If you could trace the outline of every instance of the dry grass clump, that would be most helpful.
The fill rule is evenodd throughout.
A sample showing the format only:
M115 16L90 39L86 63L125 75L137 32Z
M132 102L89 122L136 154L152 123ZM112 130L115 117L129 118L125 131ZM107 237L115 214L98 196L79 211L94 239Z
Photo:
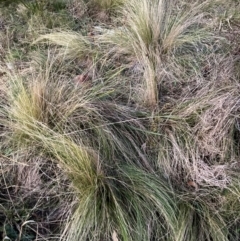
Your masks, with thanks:
M134 109L115 103L112 99L115 95L115 83L108 80L104 84L100 82L92 83L76 83L71 79L56 79L56 72L51 73L51 69L45 72L36 76L28 76L29 80L25 80L17 75L11 76L11 90L9 93L9 98L11 102L11 106L5 109L6 114L11 121L8 125L13 131L13 140L30 143L34 140L34 136L30 133L38 130L42 124L51 130L71 137L77 142L83 143L88 146L92 146L97 149L101 147L104 154L107 153L109 159L117 153L122 156L131 163L133 160L142 165L150 169L145 157L142 153L141 146L145 140L145 134L136 130L145 128L137 119L145 117L144 113L134 111ZM138 137L137 143L134 139ZM121 132L118 131L121 127Z
M215 200L216 196L212 193L211 196L208 196L208 199L199 196L197 197L187 198L180 204L179 209L179 229L178 236L176 240L215 240L215 241L219 240L223 241L224 240L228 240L228 229L226 228L226 224L224 220L217 210L221 208L220 201L217 206ZM210 198L214 200L211 204ZM208 205L205 204L207 199Z
M157 1L136 1L132 0L125 4L121 12L126 18L123 23L123 26L106 33L101 38L103 42L108 42L112 48L113 51L119 54L126 54L134 56L135 60L143 66L144 71L143 78L144 84L142 88L146 90L144 98L148 106L156 106L160 97L158 93L158 86L167 78L168 81L178 81L184 74L184 79L189 73L193 74L199 67L202 51L206 51L208 47L204 42L211 42L211 34L207 30L204 18L206 14L204 11L208 2L192 4L189 6L179 6L178 10L174 9L174 2L161 0ZM196 58L200 59L196 62Z
M209 85L202 88L191 96L182 98L182 102L178 104L169 113L164 115L160 113L158 124L160 146L159 159L162 168L167 171L167 175L173 175L175 178L178 173L180 179L185 180L186 185L189 180L193 180L199 185L216 186L224 188L229 181L227 176L226 171L232 161L236 159L236 141L234 137L236 130L236 124L238 113L238 89L238 85L236 84L222 89L215 90ZM171 144L171 148L167 147Z
M163 108L156 116L152 127L157 133L157 139L158 144L154 144L158 150L158 163L156 163L165 176L169 178L176 189L182 193L179 209L179 225L178 240L232 240L239 235L237 231L231 229L238 223L236 214L232 216L232 222L228 227L229 217L226 220L222 215L226 210L226 206L231 205L232 201L239 196L236 188L236 181L233 173L237 171L236 166L238 162L239 148L239 131L236 125L238 121L239 109L239 84L233 80L227 80L228 87L225 79L218 78L219 82L215 84L214 82L199 86L189 91L189 87L175 104L165 109ZM201 223L202 229L188 230L189 226L194 227L194 222ZM226 198L231 192L235 198ZM237 210L240 204L236 202L236 210ZM232 231L234 236L229 236Z
M136 119L145 115L134 111L129 107L122 106L116 103L110 103L106 100L111 100L111 89L106 85L96 84L92 87L74 86L67 82L60 82L52 77L50 69L45 76L38 76L24 80L17 75L10 76L11 82L9 89L9 95L10 105L4 108L3 113L7 116L3 123L9 130L8 137L13 148L20 150L32 146L32 152L37 154L52 157L60 166L62 171L67 174L70 180L78 198L73 210L74 214L66 229L66 239L71 240L109 238L115 230L123 240L134 240L137 234L141 240L154 235L147 232L147 226L150 219L155 233L156 232L163 236L166 227L173 236L176 219L175 214L175 206L170 188L165 185L165 180L146 171L152 172L151 164L145 155L141 147L144 142L144 126ZM163 229L157 228L160 217L166 221ZM133 232L137 224L138 230ZM100 222L104 226L98 226Z
M155 176L134 168L126 166L122 166L105 172L105 175L100 178L92 188L87 191L85 186L85 197L81 196L73 216L73 220L70 225L66 230L66 239L70 240L85 239L98 240L103 239L110 240L113 233L116 232L120 240L135 240L136 236L140 240L149 239L157 234L159 236L166 236L170 239L174 232L174 228L176 224L175 209L175 205L172 201L171 191L168 189L163 180L156 181L156 176ZM170 233L167 236L166 231Z
M68 32L52 33L47 35L43 35L39 40L46 39L58 45L65 47L66 54L72 58L84 56L89 57L96 56L108 56L117 62L122 56L127 55L129 56L127 61L131 61L130 66L138 64L143 70L143 83L141 88L146 90L143 97L147 105L155 107L159 100L158 85L167 78L168 81L177 81L177 79L188 74L195 74L199 66L195 65L201 63L201 57L204 51L208 51L211 47L209 42L213 40L209 31L207 31L204 18L206 14L200 12L206 8L208 1L201 4L192 4L191 7L180 6L177 14L173 9L173 3L161 0L152 2L146 1L134 2L133 0L124 4L120 11L121 16L127 16L127 19L123 21L121 27L110 29L106 29L100 26L95 27L100 30L96 33L92 31L90 36L83 36L79 34ZM94 52L89 53L90 49ZM208 44L204 43L208 40ZM199 58L198 62L195 58Z

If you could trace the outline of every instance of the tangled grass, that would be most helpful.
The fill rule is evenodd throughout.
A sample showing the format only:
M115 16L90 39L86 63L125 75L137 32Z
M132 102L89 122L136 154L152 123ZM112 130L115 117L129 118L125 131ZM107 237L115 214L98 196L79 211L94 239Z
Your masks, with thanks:
M3 240L32 240L151 241L159 240L174 241L234 241L240 238L239 203L240 188L238 179L240 138L239 93L239 61L238 36L239 15L237 11L240 7L237 2L232 1L224 14L218 2L226 6L224 1L174 1L156 0L104 1L96 0L87 2L71 0L49 1L46 9L42 0L11 4L1 9L0 26L1 51L0 74L0 188L0 234ZM19 12L13 19L8 11ZM62 26L57 25L56 19L61 19Z

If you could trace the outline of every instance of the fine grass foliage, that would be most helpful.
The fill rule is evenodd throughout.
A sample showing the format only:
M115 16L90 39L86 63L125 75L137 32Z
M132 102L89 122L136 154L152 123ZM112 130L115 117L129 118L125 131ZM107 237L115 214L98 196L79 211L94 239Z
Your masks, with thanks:
M101 11L101 10L104 11L108 12L113 10L117 8L122 5L125 1L126 0L92 0L88 2L89 7L91 8L95 8Z
M131 135L137 136L133 128L132 134L121 118L126 116L117 112L119 107L115 105L115 114L105 112L105 117L101 117L96 105L90 104L91 91L88 96L84 95L82 100L78 98L76 100L72 94L77 90L69 91L64 100L67 104L65 112L55 108L52 101L64 98L64 90L59 83L53 90L47 81L41 83L41 79L37 78L28 83L17 76L12 76L12 85L10 95L12 99L11 106L5 110L10 120L4 123L12 133L12 141L16 143L18 148L26 148L30 143L36 147L37 153L45 153L46 157L50 156L57 161L70 180L78 198L75 206L73 219L67 226L67 240L78 239L84 239L98 240L102 237L109 238L115 229L123 240L134 240L136 235L142 240L151 235L147 231L147 222L152 219L153 230L157 225L159 214L164 220L168 220L162 231L158 228L159 235L163 235L167 228L173 235L176 220L174 216L176 207L173 201L171 188L167 188L164 181L158 177L155 184L154 175L143 171L138 167L148 169L150 165L142 153L139 145ZM96 115L98 124L103 119L113 121L105 124L96 127L89 125L89 133L86 126L77 128L78 118L81 118L78 125L86 125L85 120L87 112L92 112L91 116ZM97 128L98 142L87 140L95 136L94 129ZM69 126L73 125L78 135L71 133L71 129L66 129L65 124ZM120 118L118 122L114 123L112 118ZM139 154L139 161L134 163L134 162ZM137 231L133 231L136 225L139 227ZM111 124L106 134L107 127L108 123ZM78 95L84 90L79 88ZM58 121L57 112L61 113ZM136 124L133 118L132 127ZM100 108L104 109L104 101ZM107 104L107 112L111 105ZM101 222L105 226L97 226ZM107 153L107 147L112 154ZM72 115L76 118L75 124ZM127 162L132 165L128 168ZM112 139L112 144L108 141ZM77 226L79 231L75 231ZM110 127L115 125L119 127ZM76 102L73 104L74 98Z
M85 58L90 57L90 58L97 54L97 49L93 42L85 36L83 36L80 34L68 32L60 32L58 33L52 33L44 35L37 39L36 42L44 40L57 45L64 47L63 52L65 56L71 58L71 59L78 58Z
M93 0L89 1L61 0L57 1L31 0L12 3L0 9L0 124L0 235L3 240L10 240L125 241L196 241L234 241L240 238L239 201L239 150L240 144L239 83L238 64L239 60L238 15L239 4L235 1L185 1L147 0L111 1Z
M140 240L148 240L156 230L153 230L157 227L157 232L159 236L166 236L165 231L172 233L176 222L175 211L175 207L171 195L171 190L167 189L162 181L155 183L153 176L131 167L125 166L112 171L113 176L106 177L96 183L97 186L89 192L85 198L81 197L81 205L75 210L73 225L70 229L67 240L78 239L90 239L94 240L105 239L109 239L115 230L121 240L134 240L137 238ZM160 222L160 217L167 220L169 226L165 227ZM151 225L149 231L147 231L147 225ZM149 223L145 223L147 219ZM172 237L169 233L168 237ZM76 226L78 229L76 233ZM159 224L162 228L158 227Z
M200 55L202 43L206 40L211 41L211 35L204 26L204 10L208 2L192 4L189 6L179 6L178 10L174 9L174 2L162 0L154 1L136 1L132 0L125 4L122 9L121 14L126 17L121 28L116 28L111 32L102 37L104 42L108 42L115 52L119 54L128 54L135 57L138 62L144 67L144 87L146 90L146 103L150 106L156 106L159 99L157 86L164 80L166 75L171 77L175 81L181 76L182 71L186 75L186 69L194 67L193 61L187 61L191 56Z

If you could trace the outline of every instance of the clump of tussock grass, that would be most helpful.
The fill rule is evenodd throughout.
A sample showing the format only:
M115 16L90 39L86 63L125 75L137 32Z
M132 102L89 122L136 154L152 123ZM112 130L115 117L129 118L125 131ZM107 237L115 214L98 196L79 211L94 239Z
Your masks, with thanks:
M100 27L95 27L97 28L93 28L92 32L88 35L77 32L71 31L60 31L42 35L35 40L33 44L42 43L49 43L58 46L62 46L59 50L65 60L73 61L75 60L80 67L86 72L92 73L94 76L91 77L95 78L99 72L103 72L105 78L110 72L113 76L109 76L111 80L114 77L118 76L123 68L121 64L117 66L114 66L115 62L113 57L109 58L108 55L110 54L105 52L104 44L102 44L98 41L99 35L102 35L101 30L105 30Z
M235 174L236 175L238 171L238 168L232 166L227 170L228 176L231 172L231 183L228 184L226 188L222 189L217 188L213 189L205 190L205 195L198 196L197 204L199 200L202 207L205 207L201 210L200 208L202 218L203 218L204 222L209 223L209 227L213 228L210 234L210 238L214 240L234 240L238 239L239 235L239 231L236 227L238 226L239 222L238 214L237 213L239 209L239 183L236 178ZM188 202L190 201L184 200ZM206 231L207 229L203 229Z
M163 180L155 182L152 174L143 173L139 168L135 169L113 165L110 167L106 165L106 161L100 159L101 156L87 149L84 152L84 147L77 146L71 141L58 137L57 140L41 137L41 140L46 141L46 145L61 163L68 173L79 198L76 205L72 219L67 227L65 236L67 240L87 239L96 240L103 238L109 238L115 230L123 240L134 240L137 235L140 240L144 240L147 235L146 222L152 219L157 221L156 212L159 212L163 219L167 220L167 225L170 232L174 234L175 215L174 204L172 201L171 190L166 187ZM164 231L159 228L157 231L163 235ZM153 220L153 225L156 225Z
M66 173L75 191L76 203L73 210L74 216L67 227L65 236L67 240L78 239L85 239L98 240L103 237L108 239L115 230L123 240L134 240L137 234L142 241L148 236L153 236L147 232L148 221L153 227L154 231L163 236L167 228L173 236L176 219L174 216L175 210L171 188L167 188L164 180L150 173L152 169L150 161L145 156L141 148L145 140L143 132L144 126L137 118L138 114L129 107L123 106L113 102L111 96L112 89L98 84L88 88L83 86L72 86L67 82L60 82L52 77L49 69L43 76L41 74L24 79L16 74L10 75L9 98L9 106L5 107L3 112L6 117L3 123L8 128L10 140L7 144L18 150L28 150L29 146L33 146L31 152L53 158L61 167L62 171ZM159 224L159 215L166 225ZM140 113L140 117L145 116ZM80 231L75 232L76 228Z
M99 191L97 195L101 195L103 197L98 200L92 196L93 202L87 202L76 211L76 218L74 222L73 231L70 231L70 240L73 239L88 237L93 240L98 240L101 238L110 239L112 233L115 229L120 239L122 240L134 240L138 237L138 240L145 240L150 238L157 234L160 237L171 238L173 232L170 227L163 226L160 220L168 219L167 220L168 225L174 224L175 214L173 202L168 202L172 199L167 194L169 190L165 190L166 186L162 186L163 182L155 182L157 179L152 179L150 175L139 170L133 169L132 168L128 169L124 168L121 174L121 169L117 170L118 179L111 177L106 178L106 184ZM98 231L100 219L102 221L102 231ZM77 234L75 231L75 226L81 227ZM97 207L95 210L91 209L89 205ZM83 208L88 211L88 213L85 211L82 215L78 215L83 212ZM89 227L89 233L86 233L86 226ZM93 218L97 214L99 219L97 220ZM148 224L150 230L147 231ZM170 232L167 236L165 232ZM119 184L118 180L121 180Z
M67 87L68 96L64 94L67 83L62 84L51 83L49 78L35 79L26 83L16 75L12 77L12 85L10 91L11 100L10 106L5 109L8 119L4 123L12 133L12 137L18 148L25 149L31 144L37 149L32 152L42 153L55 159L69 178L75 191L76 201L73 218L69 221L64 236L67 240L84 239L98 240L102 238L110 238L115 230L123 240L135 240L136 234L142 240L149 239L154 234L161 236L165 235L166 230L170 231L169 238L173 235L176 221L175 212L174 195L163 179L142 169L151 171L151 165L142 152L141 147L142 141L141 136L135 128L144 128L137 120L133 111L129 108L107 102L108 93L103 93L95 86L84 92L84 87L73 89ZM58 101L58 109L54 108L53 100ZM147 230L150 221L153 232ZM60 117L56 116L60 111ZM161 221L166 224L159 223Z
M179 197L183 202L180 201L179 212L178 240L233 240L239 236L236 226L238 222L237 215L233 214L231 218L223 215L235 200L236 211L240 205L237 200L239 196L239 191L236 185L235 175L237 172L239 143L236 137L239 132L236 128L237 118L239 110L239 84L234 78L232 70L232 58L225 57L215 60L220 62L222 68L216 76L209 75L208 84L204 79L183 89L181 94L175 96L176 100L169 98L167 103L155 114L150 127L155 136L148 145L158 149L158 163L160 170L170 181L176 190L182 193ZM201 223L202 229L195 229L195 222ZM157 140L159 146L153 142ZM206 227L213 227L211 231ZM228 200L226 196L231 193ZM214 67L212 71L217 71ZM189 221L191 224L189 230Z
M8 124L13 132L13 140L15 139L19 142L28 144L32 142L30 130L35 131L36 124L42 123L52 130L62 134L71 136L77 143L80 139L86 146L93 146L97 149L101 148L103 155L108 155L108 158L117 154L123 157L130 162L135 161L139 159L138 164L143 165L151 171L151 166L146 159L141 148L146 138L144 132L138 130L142 130L146 127L137 119L146 118L145 113L138 112L129 107L115 103L112 98L115 97L114 82L108 81L104 83L89 83L89 85L80 85L72 83L63 79L62 80L56 79L56 73L52 74L49 69L45 74L40 74L36 76L29 76L27 81L17 75L11 75L12 82L9 94L11 105L6 111L8 118L13 121ZM29 135L26 136L27 131L23 132L23 125L27 128ZM137 143L134 139L138 137Z
M159 162L162 169L169 175L179 180L184 180L185 186L189 180L193 180L199 185L225 188L230 181L227 175L227 171L231 162L237 159L236 148L236 143L233 137L235 128L236 118L238 107L238 87L235 85L231 85L227 88L216 90L208 85L205 90L202 88L191 97L182 100L182 103L177 104L169 113L160 113L158 121L159 145Z
M37 41L44 40L48 40L53 43L65 47L65 54L73 59L79 57L97 55L101 58L101 56L107 56L115 61L123 55L127 55L136 60L131 60L135 64L137 61L143 69L143 83L141 87L145 89L144 99L149 103L146 105L155 106L158 102L158 87L163 80L168 76L168 80L175 81L181 76L198 72L199 66L193 66L197 64L196 58L205 55L202 53L212 46L204 43L207 41L211 42L213 39L204 22L205 13L198 13L206 7L207 2L194 4L189 8L181 7L178 12L173 11L173 3L162 0L152 2L142 1L136 4L133 0L123 5L121 12L122 16L127 16L127 22L122 26L114 29L106 30L102 29L100 33L93 36L83 36L79 34L68 32L53 33L41 36ZM92 50L91 54L88 50Z
M230 171L229 175L231 175L232 179L232 183L227 189L226 188L222 194L222 196L224 201L222 207L220 215L226 220L227 227L229 231L229 240L235 240L239 238L240 237L239 228L239 216L238 214L240 206L239 205L239 183L237 175L239 175L237 173L239 170L239 163L235 163L232 167L234 171Z
M113 52L120 54L126 54L134 56L144 67L144 74L143 76L146 93L145 99L149 106L155 106L158 102L158 86L168 75L168 79L176 81L181 76L187 77L189 71L192 73L197 72L198 66L193 66L202 61L194 61L195 56L201 57L202 49L208 49L207 45L204 46L204 41L211 42L211 35L204 23L205 13L201 11L206 8L207 2L193 4L187 8L182 6L177 11L173 10L173 1L166 1L162 0L156 1L141 1L136 2L133 0L125 4L121 12L127 19L122 27L114 29L111 33L107 33L100 37L100 41L108 43Z
M180 203L179 208L179 213L178 215L179 219L179 223L178 236L176 240L208 240L213 240L217 241L224 240L228 240L228 230L226 227L226 222L222 217L217 211L220 206L219 204L209 202L211 201L207 200L208 205L206 205L206 200L205 200L199 196L197 197L192 197L192 199L188 196L186 199ZM213 194L209 194L208 198L215 198ZM216 197L219 198L219 196Z
M140 240L144 240L148 237L149 238L153 235L147 232L147 227L149 221L155 229L159 224L159 215L165 220L167 225L162 229L158 227L156 231L160 237L165 235L166 228L170 232L169 239L174 233L174 229L176 220L175 215L175 206L172 200L171 188L169 190L163 180L155 179L153 175L136 168L124 166L105 166L105 163L99 159L100 157L95 154L92 167L88 166L92 163L83 164L90 161L89 157L85 156L83 149L78 147L72 142L66 143L65 139L62 145L59 141L50 140L51 145L48 138L46 144L62 163L64 168L68 168L68 172L79 197L72 219L66 228L64 237L68 240L86 239L97 240L102 238L109 239L115 230L122 240L135 240L136 236ZM61 140L58 136L57 140Z

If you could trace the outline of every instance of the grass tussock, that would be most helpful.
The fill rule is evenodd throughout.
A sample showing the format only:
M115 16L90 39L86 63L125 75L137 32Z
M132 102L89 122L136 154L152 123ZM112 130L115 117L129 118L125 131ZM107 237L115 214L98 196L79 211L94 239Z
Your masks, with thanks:
M74 212L77 218L70 221L67 239L87 239L98 240L103 234L89 227L95 226L93 216L97 213L101 212L97 222L108 220L109 224L102 227L106 232L106 237L110 237L112 232L116 229L124 240L134 239L134 234L130 231L139 224L135 219L142 220L138 231L141 239L147 236L146 229L141 229L146 225L144 217L146 215L151 219L157 220L157 215L161 215L165 219L173 233L175 220L174 203L172 203L171 189L165 189L164 180L159 180L154 184L154 175L146 173L137 167L128 171L123 171L121 166L126 169L128 165L139 166L145 169L152 168L142 153L139 145L131 135L137 136L137 131L132 130L132 135L128 128L129 123L125 126L123 109L114 104L115 114L105 112L103 117L98 112L97 106L90 103L92 93L82 95L86 100L80 98L82 89L78 90L78 98L74 98L75 89L69 92L64 101L68 103L68 114L61 111L61 115L57 121L58 109L47 109L55 103L48 97L60 98L56 93L61 93L61 99L65 96L61 85L50 90L49 86L44 85L36 78L28 85L24 85L23 80L14 78L10 94L13 100L10 108L5 110L12 123L9 127L12 134L12 141L18 144L18 148L27 148L30 143L34 144L37 151L54 157L71 181L79 199ZM110 124L107 132L107 124L100 125L95 128L94 123L85 123L87 116L87 110L93 119L95 114L98 122L113 118L120 118L120 121ZM92 214L88 212L93 203L96 208ZM97 143L86 139L95 137L99 139ZM66 129L72 125L76 133ZM93 97L100 101L99 97L93 91ZM60 121L64 118L66 122L62 127ZM131 128L138 123L134 119ZM106 104L108 112L112 105ZM74 232L77 225L80 232ZM146 205L153 205L147 209L145 214ZM130 199L124 197L129 192ZM75 124L72 115L77 118ZM132 122L127 115L127 122ZM104 101L100 108L104 109ZM51 123L59 123L53 127ZM115 124L118 128L110 127ZM89 129L84 125L89 124ZM129 209L133 211L128 214ZM112 144L108 143L112 139ZM116 175L121 175L117 179ZM80 139L85 137L86 140Z
M155 107L158 102L160 97L158 91L158 85L167 78L170 81L178 81L184 71L185 78L188 74L193 74L195 69L199 67L192 57L201 57L202 52L208 48L204 41L212 42L213 38L205 25L205 17L207 13L204 11L209 2L206 1L200 4L181 5L178 10L174 9L174 1L166 1L162 0L156 1L142 1L138 2L133 0L125 4L120 13L127 18L123 20L123 26L116 28L102 36L104 42L108 42L114 52L119 55L126 54L132 56L135 60L143 69L143 88L145 88L145 100L147 105Z
M224 1L173 1L160 0L100 1L81 1L69 0L47 1L24 1L10 2L1 7L0 24L1 53L0 66L0 235L3 240L30 240L153 241L157 240L168 241L234 241L239 239L240 188L238 179L240 136L239 111L238 30L240 5L234 0L229 4ZM219 6L219 2L225 7L226 11Z

